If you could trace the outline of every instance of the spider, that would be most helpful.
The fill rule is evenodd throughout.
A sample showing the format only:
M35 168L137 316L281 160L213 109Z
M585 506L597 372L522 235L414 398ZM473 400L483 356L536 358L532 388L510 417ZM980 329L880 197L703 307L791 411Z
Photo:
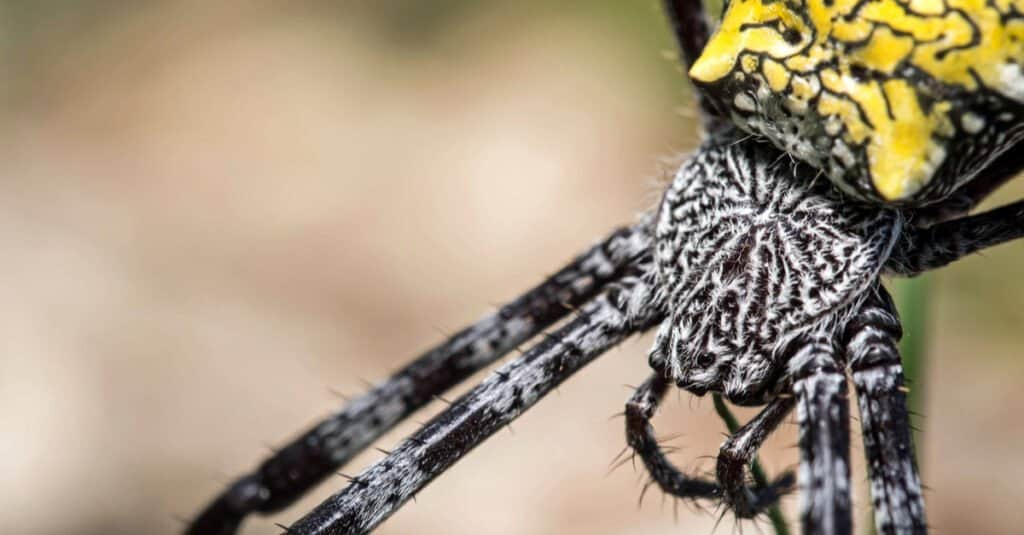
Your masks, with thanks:
M189 534L234 534L247 514L280 511L328 476L404 418L461 381L536 336L542 339L517 359L500 368L306 516L284 530L300 534L365 533L372 530L446 469L591 361L631 335L658 328L649 362L653 372L626 403L626 441L664 492L685 499L718 501L742 519L762 513L792 487L795 477L787 473L764 485L748 484L748 467L765 438L795 409L800 430L798 482L803 533L843 534L852 532L847 371L857 395L878 533L924 533L928 526L911 440L898 344L902 332L895 308L880 279L883 274L909 276L938 268L974 252L1024 236L1024 201L970 217L963 213L1024 167L1022 147L999 151L970 178L934 173L946 185L915 190L949 192L943 199L901 204L861 203L831 181L819 179L822 171L739 129L722 113L724 88L717 99L697 97L708 138L679 169L656 208L614 232L534 288L440 344L299 437L223 491L188 527ZM718 392L734 403L764 408L720 446L714 479L691 476L671 465L655 438L650 419L672 383L698 396ZM693 66L708 41L708 27L700 0L672 0L665 3L687 65ZM564 319L562 326L550 333L545 330Z

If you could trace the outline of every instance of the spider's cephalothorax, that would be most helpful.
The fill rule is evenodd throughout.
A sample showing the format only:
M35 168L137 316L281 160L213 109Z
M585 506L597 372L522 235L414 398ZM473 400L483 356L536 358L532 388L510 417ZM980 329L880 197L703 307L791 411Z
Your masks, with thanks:
M712 101L745 130L768 138L780 148L824 171L834 182L848 192L868 200L920 205L942 200L1024 136L1024 0L988 1L960 0L733 0L727 7L721 25L690 72Z
M813 180L815 171L780 155L767 144L735 139L736 132L730 131L712 138L690 161L683 165L664 197L656 221L656 256L659 290L668 319L662 326L650 358L653 368L662 370L680 386L698 394L708 391L724 392L732 402L761 403L783 386L770 382L780 377L786 350L797 338L820 335L834 336L874 282L902 225L902 216L894 210L880 210L843 200L827 180Z

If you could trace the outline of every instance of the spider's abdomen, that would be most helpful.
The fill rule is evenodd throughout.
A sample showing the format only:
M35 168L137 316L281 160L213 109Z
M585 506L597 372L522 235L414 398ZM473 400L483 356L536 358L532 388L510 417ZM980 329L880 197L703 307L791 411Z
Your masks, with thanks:
M1024 0L942 0L923 2L900 0L855 1L851 0L739 0L729 3L719 28L690 72L707 95L743 129L765 137L794 156L818 168L849 193L869 200L918 206L942 200L1024 137Z
M723 391L739 401L761 392L779 372L783 356L777 354L788 341L827 320L822 318L855 301L875 280L901 224L897 212L854 204L837 196L826 180L815 181L812 169L792 161L768 145L727 135L706 143L679 171L661 203L656 230L656 257L661 298L669 317L661 328L650 360L684 387L696 392Z

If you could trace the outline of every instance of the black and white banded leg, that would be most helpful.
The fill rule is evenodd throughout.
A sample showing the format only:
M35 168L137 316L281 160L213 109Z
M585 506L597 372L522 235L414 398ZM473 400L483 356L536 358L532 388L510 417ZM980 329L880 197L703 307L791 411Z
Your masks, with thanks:
M799 348L790 362L799 428L799 448L801 453L799 472L800 505L803 534L849 535L852 531L851 500L849 457L850 444L849 431L849 403L845 372L834 346L827 337L806 344Z
M882 534L927 532L927 523L920 481L914 455L901 363L897 343L902 333L894 305L884 288L879 287L875 296L847 329L847 354L857 391L875 515L876 531ZM1024 237L1024 200L991 211L941 222L925 228L909 228L886 265L886 270L891 274L911 276L942 267L965 256L987 248ZM1024 164L1024 151L1013 148L994 163L989 176L980 176L966 193L972 203L979 200L1014 176Z
M926 533L927 525L919 475L915 461L900 358L897 343L902 334L895 308L884 288L879 287L872 298L846 331L846 350L858 395L875 515L876 528L879 533ZM942 267L963 257L990 247L1024 237L1024 200L983 213L951 220L920 229L908 229L885 269L892 274L911 276ZM997 183L1017 169L1014 165L1024 159L1021 153L1004 155L1001 159L1009 167L1003 170Z
M879 286L877 292L852 322L846 334L846 350L858 399L860 417L877 533L882 535L923 534L928 532L920 478L916 464L903 379L903 372L897 344L902 332L895 308L885 289Z
M384 458L353 479L346 489L331 497L289 528L287 532L306 535L363 534L372 530L424 487L483 441L508 424L581 368L634 333L645 331L661 319L655 308L636 306L647 301L650 287L639 278L631 278L581 307L576 317L517 359L502 367L411 436Z
M619 229L536 287L433 348L363 395L350 401L344 408L296 438L265 461L253 472L238 479L202 511L189 526L187 535L229 535L235 533L245 516L251 513L272 513L287 507L314 486L333 474L343 465L399 422L472 374L496 361L601 292L609 282L617 280L650 249L649 218L645 218L631 227Z

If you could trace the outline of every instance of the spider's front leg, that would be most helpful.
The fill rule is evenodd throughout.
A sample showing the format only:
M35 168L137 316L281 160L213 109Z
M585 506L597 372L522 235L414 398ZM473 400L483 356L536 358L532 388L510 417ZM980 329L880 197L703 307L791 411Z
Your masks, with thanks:
M700 498L713 499L720 495L720 490L715 482L688 476L673 466L666 457L655 435L654 429L650 422L657 410L670 384L659 373L655 373L640 386L636 390L627 403L625 408L626 434L627 445L639 456L652 479L666 494L685 499L695 499Z
M835 347L829 340L822 338L805 343L790 360L790 366L800 428L799 445L801 453L799 480L803 534L848 535L852 530L849 454L850 447L849 428L849 408L846 377Z
M746 485L748 470L758 451L766 439L783 421L793 408L796 400L791 396L774 398L761 412L727 439L720 448L716 463L716 474L723 491L726 504L741 518L752 518L772 505L793 485L792 473L786 473L779 477L772 485L760 492L752 492Z
M650 247L648 216L632 227L619 229L536 287L430 350L363 395L350 401L346 407L290 442L252 472L240 478L225 490L196 517L187 530L188 535L229 535L235 533L245 516L251 513L271 513L285 508L325 478L334 474L340 467L403 419L470 375L489 365L598 294L612 281L618 280Z
M652 480L667 494L684 499L725 499L727 505L743 518L753 517L776 503L793 482L792 474L784 474L766 488L751 488L746 485L745 471L763 441L782 420L792 407L792 400L775 400L757 416L726 441L722 448L718 461L718 476L723 486L715 482L688 476L669 462L656 438L651 421L666 392L669 384L662 374L656 372L639 387L627 403L625 412L627 445L640 457Z
M844 336L847 356L858 398L863 439L868 468L877 533L884 535L909 534L923 534L928 531L921 485L916 464L904 389L903 374L897 343L903 333L892 301L885 289L879 286L851 324Z

